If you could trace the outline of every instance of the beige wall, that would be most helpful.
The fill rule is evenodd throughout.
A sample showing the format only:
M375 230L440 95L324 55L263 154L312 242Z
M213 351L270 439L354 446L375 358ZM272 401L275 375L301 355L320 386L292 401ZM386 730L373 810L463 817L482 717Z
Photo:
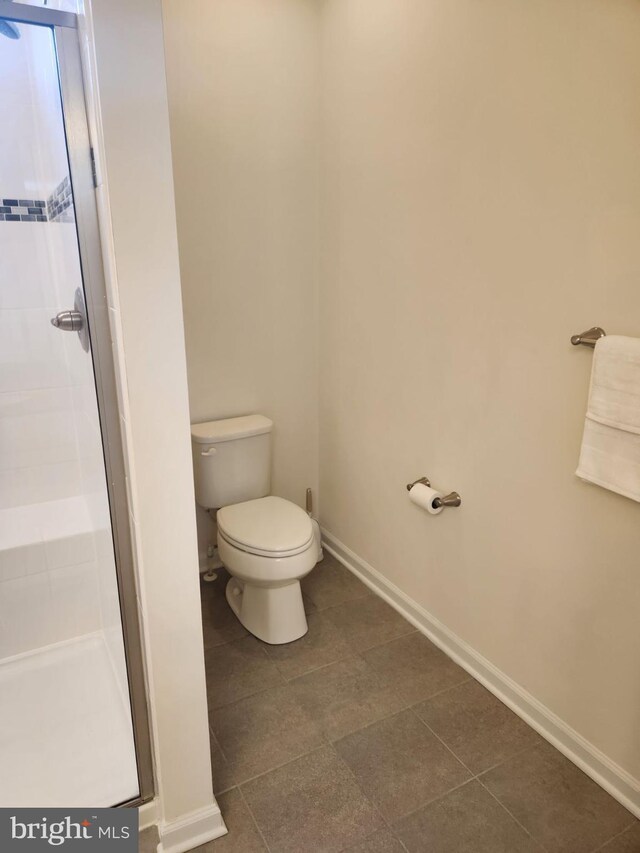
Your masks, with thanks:
M640 508L637 504L575 478L592 353L569 346L569 335L597 323L611 333L640 335L640 5L634 0L486 0L325 0L323 24L323 237L322 241L320 467L323 523L332 533L632 775L640 779L640 559ZM463 506L431 518L409 502L404 483L426 473L437 486L461 491Z
M159 830L164 849L188 849L225 831L212 791L190 444L186 372L164 65L160 0L91 0L82 23L93 143L97 151L98 199L119 390L119 401L127 460L132 533L134 537L148 679L148 699L152 720Z
M322 519L327 529L628 772L640 778L639 575L640 519L638 505L575 479L592 353L569 346L568 336L597 322L613 333L640 335L640 51L640 8L635 0L535 0L486 0L164 0L169 91L192 419L199 420L261 410L277 422L274 491L299 502L316 479L316 329L320 327L320 455ZM404 484L425 472L441 487L460 490L464 506L432 519L409 503ZM320 257L320 317L316 323L316 263ZM318 187L315 173L318 152L322 163ZM318 93L318 35L322 84Z
M317 362L316 358L318 109L317 2L305 0L164 0L166 55L187 352L191 419L197 421L260 412L275 420L273 492L303 505L307 486L317 489ZM200 512L201 534L207 535L206 516Z

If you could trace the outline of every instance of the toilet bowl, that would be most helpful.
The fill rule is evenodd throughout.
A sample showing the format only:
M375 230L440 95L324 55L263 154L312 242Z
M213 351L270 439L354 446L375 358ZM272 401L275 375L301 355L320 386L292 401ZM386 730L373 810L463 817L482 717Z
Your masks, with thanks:
M226 592L227 601L241 623L255 636L271 645L291 642L303 636L308 630L299 580L310 572L317 561L318 545L310 518L300 507L279 497L268 496L220 508L217 515L219 557L232 576L227 585Z

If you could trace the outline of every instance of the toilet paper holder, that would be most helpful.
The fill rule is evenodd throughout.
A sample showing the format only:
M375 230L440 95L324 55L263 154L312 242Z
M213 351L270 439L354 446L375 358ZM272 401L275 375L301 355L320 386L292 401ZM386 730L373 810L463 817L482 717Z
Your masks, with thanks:
M440 498L435 498L433 505L436 509L441 507L459 507L461 504L461 496L456 492L454 491ZM410 491L413 486L417 484L422 484L430 488L431 484L428 477L424 476L406 485L407 491Z

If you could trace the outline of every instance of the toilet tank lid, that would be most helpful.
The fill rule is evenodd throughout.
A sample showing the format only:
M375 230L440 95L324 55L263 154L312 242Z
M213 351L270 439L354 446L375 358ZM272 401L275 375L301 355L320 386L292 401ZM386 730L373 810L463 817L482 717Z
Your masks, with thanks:
M240 417L205 422L191 425L191 434L193 442L205 444L213 444L271 432L274 423L268 418L261 415L249 415Z

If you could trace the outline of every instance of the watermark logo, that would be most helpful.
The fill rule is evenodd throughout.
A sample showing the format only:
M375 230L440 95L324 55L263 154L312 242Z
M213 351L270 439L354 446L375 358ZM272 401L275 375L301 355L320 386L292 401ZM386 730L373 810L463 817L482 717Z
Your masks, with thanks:
M102 853L138 853L138 809L105 808L84 810L76 809L5 809L0 809L0 851L19 851L23 853L39 853L43 851L62 850L72 853L98 851Z

